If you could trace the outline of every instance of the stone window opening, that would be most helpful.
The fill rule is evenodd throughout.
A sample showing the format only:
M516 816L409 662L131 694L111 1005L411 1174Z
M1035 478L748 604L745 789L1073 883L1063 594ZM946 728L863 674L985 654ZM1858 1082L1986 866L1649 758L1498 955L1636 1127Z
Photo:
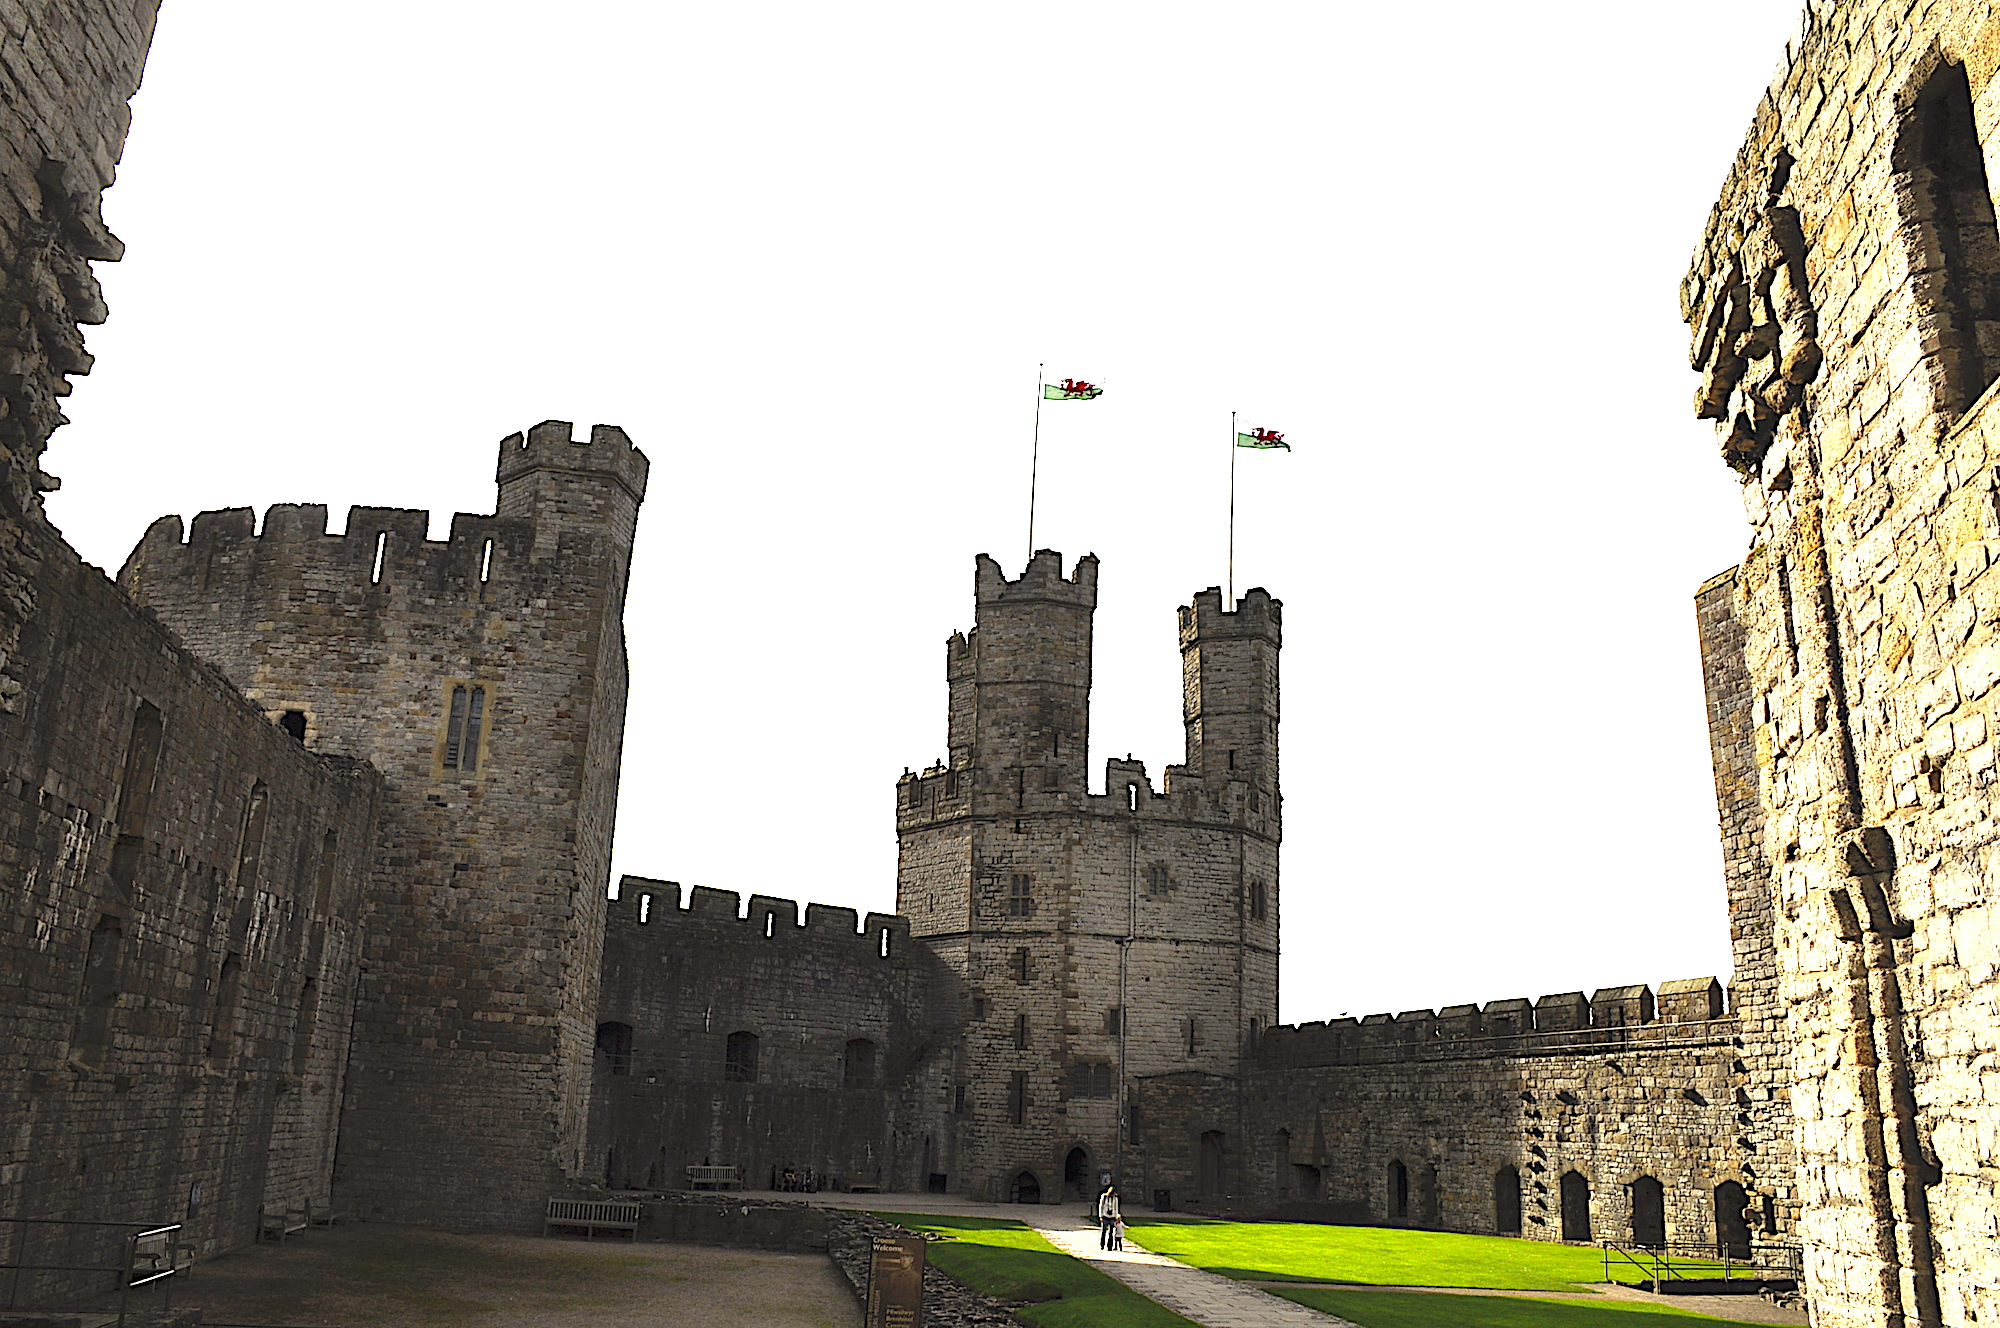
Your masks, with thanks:
M1128 783L1127 788L1127 807L1128 811L1136 812L1138 803L1138 791L1136 783Z
M1031 970L1030 950L1026 947L1018 947L1013 950L1012 965L1014 982L1025 984L1030 980Z
M1080 1062L1069 1066L1065 1084L1067 1096L1074 1099L1109 1099L1115 1097L1113 1066L1103 1062Z
M305 741L307 730L307 715L303 710L289 709L284 711L278 721L278 726L295 740L301 743Z
M151 805L163 736L163 717L158 708L142 700L135 711L119 786L115 820L118 833L113 845L110 867L111 882L120 895L129 899L133 894L149 827Z
M878 956L885 959L890 957L892 948L892 930L886 927L879 930L878 939ZM771 916L767 914L767 919Z
M73 1044L80 1060L94 1059L90 1054L110 1045L113 1013L119 1003L122 987L123 922L120 918L107 914L100 917L89 937L79 1001L80 1010Z
M1198 1020L1191 1016L1184 1021L1183 1029L1185 1041L1185 1055L1189 1058L1195 1057L1199 1046L1199 1037Z
M775 937L775 912L765 912L763 919L763 934L767 939Z
M1783 631L1790 673L1797 674L1799 667L1799 652L1793 599L1790 555L1780 556L1777 565L1778 592L1782 610Z
M1391 1159L1386 1170L1387 1217L1395 1221L1407 1220L1409 1212L1409 1194L1410 1190L1408 1169L1400 1159Z
M230 1059L234 1050L236 1018L241 986L241 955L231 951L224 958L218 978L206 1059L215 1062L224 1062Z
M638 925L644 926L650 924L650 915L652 910L653 896L649 891L640 895L638 903L637 916Z
M1032 877L1025 873L1011 873L1007 903L1007 912L1009 916L1026 917L1033 914Z
M373 553L370 579L372 584L380 584L385 560L387 531L377 532Z
M1249 889L1249 911L1252 920L1264 920L1267 915L1266 885L1260 880L1252 880Z
M314 913L324 916L329 912L337 873L338 837L336 830L328 829L322 836L320 856L315 890Z
M253 783L244 815L237 869L236 882L238 889L248 894L256 885L261 867L261 859L268 818L269 789L262 780Z
M453 685L450 698L443 761L443 768L468 774L476 772L487 698L485 686L479 684Z
M291 1073L296 1077L304 1076L309 1065L318 1010L318 987L313 977L308 976L303 981L296 1013L291 1059Z
M1170 886L1169 870L1165 864L1156 863L1148 866L1145 873L1146 891L1149 896L1162 897L1168 893Z
M730 1082L753 1083L757 1081L758 1067L758 1036L745 1030L728 1034L725 1047L724 1079Z
M1019 1012L1016 1016L1013 1036L1015 1048L1025 1050L1029 1045L1029 1028L1028 1015L1024 1012Z
M1007 1108L1009 1123L1019 1126L1025 1124L1029 1102L1028 1091L1028 1072L1016 1070L1010 1074Z
M1912 103L1899 130L1891 158L1895 190L1902 211L1920 320L1937 326L1936 349L1928 359L1939 410L1955 415L1969 409L2000 374L2000 238L1965 66L1946 62L1938 65Z
M966 1110L967 1086L963 1084L954 1085L952 1109L953 1114L964 1114Z
M1113 1036L1122 1036L1122 1007L1111 1007L1106 1011L1104 1021L1104 1030L1106 1034Z
M977 996L972 999L972 1020L977 1021L984 1021L987 1016L987 997Z
M616 1076L628 1076L632 1066L633 1029L631 1025L621 1022L612 1021L599 1024L596 1029L595 1051L604 1057L610 1074Z
M479 575L479 582L483 585L489 583L490 579L494 547L494 539L488 538L483 543Z
M876 1043L865 1038L849 1040L846 1045L843 1062L843 1086L849 1088L871 1088L875 1082L876 1068Z

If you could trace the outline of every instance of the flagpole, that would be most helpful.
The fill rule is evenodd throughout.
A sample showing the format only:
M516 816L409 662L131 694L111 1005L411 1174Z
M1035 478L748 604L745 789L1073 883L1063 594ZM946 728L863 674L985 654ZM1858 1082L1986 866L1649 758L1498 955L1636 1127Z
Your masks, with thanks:
M1228 595L1222 607L1224 612L1231 611L1235 602L1233 592L1233 543L1234 537L1236 425L1237 413L1232 411L1229 439L1230 455L1228 562Z
M1032 562L1034 554L1034 519L1037 476L1038 472L1039 420L1044 392L1044 376L1045 364L1038 364L1038 380L1035 401L1034 439L1031 457L1031 485L1028 527L1028 561Z

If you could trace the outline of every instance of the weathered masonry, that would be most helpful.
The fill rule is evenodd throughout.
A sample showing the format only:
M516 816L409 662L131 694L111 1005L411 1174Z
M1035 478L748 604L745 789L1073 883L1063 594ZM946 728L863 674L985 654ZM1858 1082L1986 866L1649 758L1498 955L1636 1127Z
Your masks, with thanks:
M1718 762L1739 968L1773 973L1776 997L1745 1041L1748 1055L1769 1060L1794 1113L1801 1219L1816 1319L1820 1325L1972 1324L2000 1317L2000 1105L1993 1090L2000 1049L2000 919L1994 908L1996 749L1993 710L2000 670L2000 581L1989 570L2000 547L2000 423L1991 386L2000 374L2000 229L1996 229L1990 145L2000 131L2000 20L1986 3L1813 2L1725 183L1683 288L1700 416L1716 422L1723 460L1738 475L1754 542L1740 568L1704 591L1703 620L1733 634L1741 719Z
M548 422L499 444L497 514L455 516L447 540L428 542L426 512L354 507L343 535L327 534L325 507L273 506L258 534L247 509L201 514L183 539L178 517L154 523L119 575L122 586L308 748L366 758L387 781L365 923L367 939L337 1180L344 1200L371 1216L531 1225L548 1190L581 1173L606 893L626 693L622 603L647 461L616 427L598 426L578 440L567 422Z

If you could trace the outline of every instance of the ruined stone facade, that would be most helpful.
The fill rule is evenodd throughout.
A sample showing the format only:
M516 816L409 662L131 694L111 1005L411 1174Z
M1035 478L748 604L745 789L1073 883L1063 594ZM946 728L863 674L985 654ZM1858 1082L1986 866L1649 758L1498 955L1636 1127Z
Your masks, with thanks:
M1989 388L2000 373L2000 250L1987 149L2000 125L2000 20L1988 4L1840 2L1814 3L1728 177L1684 287L1700 415L1717 421L1724 460L1740 475L1753 546L1714 607L1740 630L1747 722L1725 764L1744 814L1725 818L1734 902L1772 918L1770 941L1738 942L1738 962L1773 970L1781 1035L1747 1047L1774 1057L1794 1114L1802 1223L1817 1322L1826 1325L1968 1324L2000 1316L2000 1110L1994 1098L2000 941L1993 901L1995 746L1989 711L2000 675L2000 590L1988 572L2000 535L2000 424Z

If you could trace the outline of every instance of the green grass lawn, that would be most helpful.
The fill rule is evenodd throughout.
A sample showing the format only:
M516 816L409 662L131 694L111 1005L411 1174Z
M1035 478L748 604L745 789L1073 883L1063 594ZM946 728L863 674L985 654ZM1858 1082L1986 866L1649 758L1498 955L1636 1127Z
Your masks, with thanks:
M1020 1319L1045 1328L1194 1328L1198 1326L1054 1247L1038 1233L1010 1220L884 1212L874 1215L912 1230L937 1232L951 1239L929 1243L929 1261L951 1276L982 1293L1004 1300L1036 1302L1013 1310Z
M1617 1301L1586 1301L1393 1292L1347 1291L1318 1288L1288 1288L1273 1291L1285 1298L1335 1315L1368 1328L1650 1328L1647 1319L1667 1328L1667 1319L1692 1328L1698 1323L1736 1323L1675 1308Z
M1382 1228L1289 1223L1246 1223L1211 1221L1142 1221L1129 1226L1128 1238L1147 1249L1240 1280L1293 1280L1365 1284L1574 1292L1603 1279L1603 1257L1599 1249L1520 1239Z

